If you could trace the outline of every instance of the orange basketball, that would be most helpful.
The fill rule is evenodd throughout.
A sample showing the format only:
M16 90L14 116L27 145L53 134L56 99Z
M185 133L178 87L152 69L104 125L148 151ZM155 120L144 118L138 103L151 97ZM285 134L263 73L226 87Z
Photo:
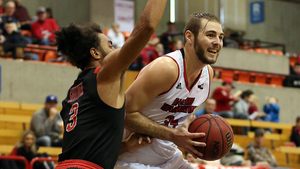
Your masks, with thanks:
M198 117L190 124L189 128L189 132L194 133L204 132L206 134L205 137L197 138L193 140L200 142L204 142L206 143L206 147L196 147L195 145L196 150L197 150L203 154L203 157L198 157L200 158L209 161L215 160L219 159L229 152L232 146L234 139L234 134L232 129L228 122L223 118L221 116L210 114L206 114Z

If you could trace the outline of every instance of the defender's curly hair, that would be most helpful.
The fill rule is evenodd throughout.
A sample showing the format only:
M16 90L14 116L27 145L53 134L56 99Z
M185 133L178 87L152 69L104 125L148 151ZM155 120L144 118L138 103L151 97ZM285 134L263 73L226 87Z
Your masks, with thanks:
M199 32L200 32L200 27L202 31L203 30L204 30L208 22L211 21L212 21L216 22L221 23L219 19L219 18L212 14L208 13L195 13L191 15L190 16L187 22L186 23L184 30L184 35L186 31L189 30L193 33L195 37L197 37ZM203 27L201 24L201 20L203 19L207 19L208 21ZM184 44L186 43L186 39L184 37Z
M101 46L100 45L100 38L98 37L98 33L102 33L102 32L99 25L97 24L93 24L86 26L79 26L72 23L67 26L68 27L64 27L59 31L55 31L56 37L56 43L58 47L57 51L67 56L71 64L83 70L85 67L89 65L91 58L90 49L93 47L97 49L102 50Z

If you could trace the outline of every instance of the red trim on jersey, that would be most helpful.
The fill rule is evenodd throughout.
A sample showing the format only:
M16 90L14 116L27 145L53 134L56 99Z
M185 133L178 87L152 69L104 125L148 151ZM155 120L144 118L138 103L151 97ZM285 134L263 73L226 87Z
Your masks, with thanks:
M190 87L192 88L189 88L187 76L186 71L185 63L185 59L183 59L184 71L184 78L186 86L186 87L189 91L190 93L191 89L196 85L194 84L197 84L202 74L202 72L203 68L197 78L194 82L192 86Z
M176 64L177 64L178 70L178 75L176 80L170 88L170 89L167 90L167 91L160 94L159 95L159 96L167 93L172 89L177 82L179 78L180 74L180 70L178 62L173 58L171 56L165 55L165 57L168 57L172 59L172 61L173 59Z
M102 167L97 165L97 164L87 161L83 160L76 159L72 160L66 160L58 163L58 164L55 169L64 169L73 168L71 167L75 168L92 169L103 169Z
M211 81L211 76L210 71L208 65L207 68L209 76L209 88L207 97L205 101L203 102L206 102L209 97L210 93Z
M102 67L97 67L94 72L94 73L98 73L101 68Z

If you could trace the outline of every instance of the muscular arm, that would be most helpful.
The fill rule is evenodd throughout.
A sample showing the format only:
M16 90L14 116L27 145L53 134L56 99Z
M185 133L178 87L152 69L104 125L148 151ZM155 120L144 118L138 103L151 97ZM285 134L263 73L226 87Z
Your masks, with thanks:
M167 127L154 122L141 114L140 111L160 94L169 90L175 82L177 78L178 74L178 68L176 64L172 59L165 57L161 57L152 62L147 66L143 69L137 78L129 88L126 92L126 106L125 127L126 129L139 133L151 136L157 138L171 141L190 152L200 155L193 147L193 145L199 145L203 146L203 143L196 142L192 141L192 138L199 137L204 134L198 133L189 133L187 130L189 124L194 118L189 118L189 123L184 123L180 129L180 127L176 129Z

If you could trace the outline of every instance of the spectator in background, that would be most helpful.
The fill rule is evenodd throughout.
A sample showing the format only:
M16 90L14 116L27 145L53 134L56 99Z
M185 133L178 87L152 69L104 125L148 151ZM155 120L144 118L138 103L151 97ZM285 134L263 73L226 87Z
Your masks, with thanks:
M49 18L53 19L53 15L52 10L51 8L46 8L47 19L48 18Z
M10 21L15 23L18 29L19 27L20 29L20 24L14 16L13 17L15 10L15 3L12 1L8 1L6 4L5 9L5 11L2 16L1 14L0 28L3 32L3 33L5 32L4 28L4 24L6 21Z
M172 40L171 43L170 48L169 46L170 51L168 52L177 51L175 50L180 50L183 46L182 41L179 39L176 38Z
M122 33L119 29L119 24L114 22L109 30L107 34L107 37L113 42L113 46L116 48L121 48L123 45L125 41L124 35Z
M11 53L11 55L10 56L15 59L17 58L17 48L13 46L5 46L10 44L14 45L25 46L27 43L28 45L28 38L24 37L18 32L17 33L17 28L14 22L8 21L6 21L5 24L4 29L5 27L5 31L3 35L1 35L1 43L3 43L3 49L5 53ZM39 60L39 56L37 54L30 52L26 52L21 55L24 55L24 59L35 60Z
M178 31L176 30L175 23L173 22L167 22L168 30L161 35L160 37L160 41L163 45L164 47L164 51L168 52L168 49L171 41L173 40L174 36L174 35L178 34Z
M140 70L149 63L149 57L146 49L144 48L141 52L138 58L130 65L129 69L132 70Z
M247 159L251 160L252 163L256 163L260 162L261 165L259 166L272 167L276 167L278 163L277 162L275 158L272 154L269 149L263 146L264 136L264 131L261 129L257 129L255 132L255 136L254 141L256 142L250 142L248 146L247 147Z
M152 51L149 57L149 63L156 59L157 58L163 55L164 51L163 46L161 43L157 43L155 46L154 50Z
M260 114L259 109L260 105L259 104L259 98L256 96L252 94L251 96L250 94L249 101L250 105L248 111L250 121L251 120L257 120L257 118L259 115Z
M243 91L241 95L241 99L233 106L233 112L238 113L243 113L248 114L248 110L250 105L249 102L249 98L251 94L252 96L253 92L252 90L246 90L244 91Z
M261 48L261 41L258 39L256 39L253 44L253 48Z
M4 10L3 6L2 3L3 5L3 0L0 0L0 14L3 14Z
M31 29L33 36L37 38L38 40L35 42L33 43L37 43L41 45L45 45L50 46L50 42L54 42L54 38L55 36L54 31L58 31L59 29L59 28L55 20L50 18L47 18L46 9L43 7L39 7L37 10L37 12L38 20L31 25Z
M31 30L31 19L29 14L28 13L27 9L23 6L21 4L22 0L14 0L16 8L15 7L15 11L13 15L20 23L21 25L21 29L24 30Z
M154 49L155 51L155 45L159 43L159 40L155 34L153 34L148 42L148 43L145 47L146 52L147 50L148 55L150 55L151 54Z
M30 128L35 134L37 138L36 143L39 146L45 146L49 147L52 146L56 146L61 147L62 145L62 139L59 139L59 136L62 132L61 128L62 122L62 120L57 109L56 110L57 102L57 97L54 95L48 95L46 98L45 103L45 107L35 112L32 117L31 121Z
M234 118L234 113L232 112L230 103L232 100L235 104L240 99L240 95L243 93L240 91L238 91L234 94L230 94L230 91L235 88L234 84L232 79L227 78L225 79L224 79L221 86L217 88L213 91L212 98L216 100L216 107L215 111L221 116L227 118Z
M10 155L15 156L22 156L26 158L29 163L33 158L35 158L37 154L37 149L35 143L35 136L33 132L29 130L23 132L20 138L20 140L15 146ZM25 167L25 164L21 161L16 161L16 163L19 169L21 169Z
M227 28L224 30L224 39L223 41L224 47L233 48L234 48L238 49L239 47L239 46L238 42L232 39L231 38L231 29Z
M218 115L218 113L214 112L214 111L216 107L216 100L212 99L214 98L210 98L206 101L205 106L205 108L196 112L195 115L196 117L200 116L204 114L213 114Z
M260 118L259 120L275 122L279 123L279 115L280 107L279 107L277 98L276 98L272 96L267 99L266 103L263 108L265 115Z
M300 147L300 116L298 116L296 120L296 127L295 125L292 129L292 131L290 139L291 142L294 142L297 147Z
M293 75L300 76L300 62L296 62L292 68L290 74Z

